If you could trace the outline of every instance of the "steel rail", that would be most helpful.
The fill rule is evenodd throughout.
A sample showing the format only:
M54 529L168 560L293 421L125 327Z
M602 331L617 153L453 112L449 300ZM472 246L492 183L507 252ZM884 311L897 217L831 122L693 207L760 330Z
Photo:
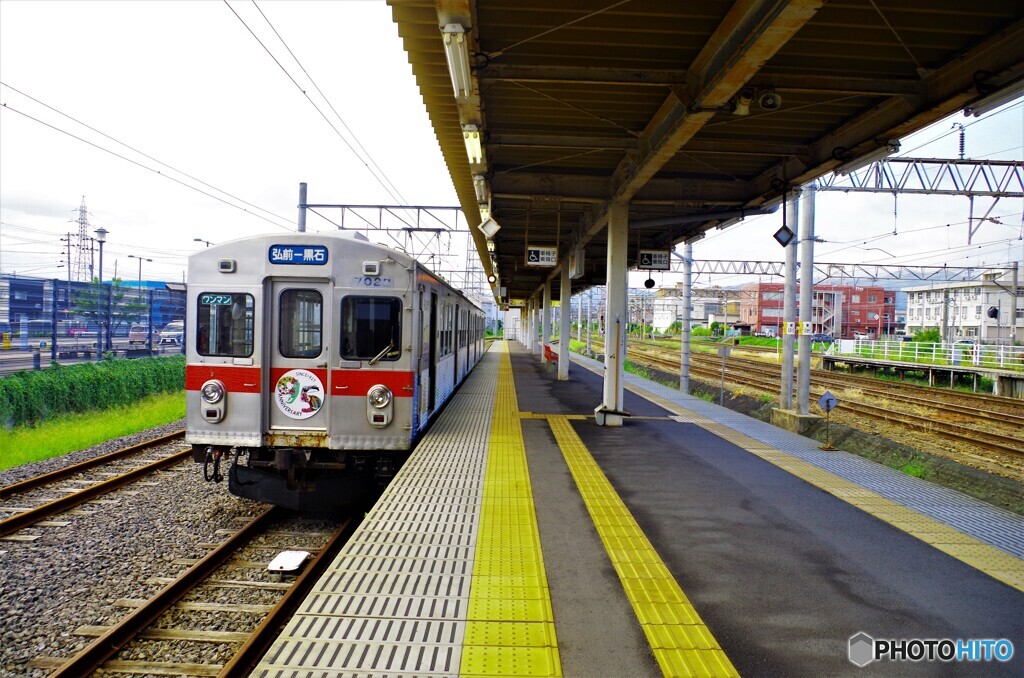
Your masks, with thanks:
M276 507L270 507L167 585L148 601L112 627L51 674L50 678L74 678L91 674L183 597L197 584L223 564L243 545L284 512Z
M130 455L152 446L170 442L185 435L184 430L152 439L60 469L9 485L0 488L0 499L4 499L10 496L28 491L52 483Z
M947 388L928 386L904 382L885 382L872 377L862 376L846 373L838 373L831 370L812 368L812 375L827 375L843 374L843 381L867 384L877 387L889 387L903 391L915 391L941 397L952 392ZM975 401L989 403L1024 411L1024 401L1016 398L976 392L956 392L957 396ZM778 348L755 345L742 345L736 350L754 353L769 353L778 354ZM941 371L948 366L920 363L917 368L904 366L898 366L903 371L925 371L929 369ZM631 342L635 349L637 345L654 350L666 351L666 346L646 340ZM751 358L744 358L733 355L729 359L749 360L755 363L764 362ZM844 356L827 356L841 362ZM715 348L719 344L703 344L710 349ZM698 355L705 352L698 350L692 351L691 355ZM891 367L888 365L878 365L878 367ZM672 347L673 350L678 351L678 347ZM713 352L708 354L714 356Z
M948 399L954 396L961 400L974 401L975 405L967 406L947 402L943 404L944 409L1002 423L1018 423L1024 426L1024 401L1001 396L953 391L944 388L928 387L900 382L886 382L874 378L835 372L830 370L811 369L812 383L841 385L847 387L854 385L863 385L865 390L889 397L899 397L905 401L935 408L934 398ZM729 356L729 362L741 362L766 374L772 370L777 377L779 369L777 364L734 355ZM1022 414L980 409L976 404L987 404L1017 410ZM720 360L713 355L695 351L691 353L692 360ZM639 351L664 352L664 348L643 341ZM740 349L760 351L763 347L744 346Z
M14 515L0 522L0 538L46 518L65 511L130 483L139 478L184 461L192 455L191 450L183 450L152 463L132 470L126 473L96 484L74 493Z
M1016 456L1024 456L1024 451L1018 438L985 432L979 430L907 413L897 413L887 409L849 400L844 403L851 413L858 414L880 420L900 423L912 428L958 442L964 442L974 445L983 445L995 450ZM775 385L765 378L752 377L749 372L738 375L734 369L726 371L726 380L752 387L759 390L768 390ZM721 373L720 368L710 366L705 368L691 365L691 371L717 380ZM654 356L646 356L665 367L671 366L669 362ZM939 410L946 409L941 405L931 405ZM671 367L677 370L678 366L672 363ZM709 357L708 362L714 361ZM811 395L822 394L818 392Z
M331 537L329 542L323 547L290 588L254 631L250 637L228 662L223 667L217 676L226 678L250 674L271 646L283 627L292 616L327 569L346 542L349 535L358 525L354 517L350 517L342 523Z

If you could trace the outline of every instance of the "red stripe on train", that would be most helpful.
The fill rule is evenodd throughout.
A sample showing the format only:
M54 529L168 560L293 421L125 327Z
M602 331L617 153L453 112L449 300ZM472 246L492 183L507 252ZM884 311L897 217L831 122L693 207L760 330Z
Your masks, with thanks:
M382 384L388 387L396 397L413 397L414 373L410 371L358 370L332 370L332 395L343 396L364 396L373 385ZM188 365L186 369L186 390L199 391L203 384L210 379L217 379L223 382L229 393L261 393L262 371L260 367L246 367L227 365ZM273 368L270 372L271 381L275 383L284 374L294 368ZM310 369L322 382L327 380L327 369Z
M225 387L229 393L261 393L261 368L227 365L186 365L185 385L186 390L198 391L207 380L217 379L224 383Z
M365 395L374 385L381 384L390 389L395 397L413 397L414 373L410 371L373 371L361 370L332 370L332 395L340 396L351 395Z

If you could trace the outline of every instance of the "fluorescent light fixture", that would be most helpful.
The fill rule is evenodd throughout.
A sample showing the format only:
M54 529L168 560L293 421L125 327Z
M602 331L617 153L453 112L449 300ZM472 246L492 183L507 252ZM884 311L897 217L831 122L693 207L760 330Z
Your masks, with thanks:
M1008 103L1013 100L1024 95L1024 79L1021 79L1009 86L998 90L968 105L964 109L964 114L967 118L971 116L978 117L988 113L1003 105Z
M477 175L474 175L474 187L478 203L481 205L488 203L488 190L485 176L481 174Z
M489 217L478 226L479 230L489 239L495 235L501 227L492 217Z
M477 164L481 163L483 156L481 140L479 128L474 124L464 124L462 126L468 159L471 164Z
M472 87L468 48L465 31L462 25L456 23L446 24L442 30L445 52L451 77L456 99L468 98L472 92Z
M833 172L838 175L846 175L867 166L873 162L882 160L895 153L899 152L900 148L900 142L895 139L890 139L885 145L867 154L845 163L834 169Z

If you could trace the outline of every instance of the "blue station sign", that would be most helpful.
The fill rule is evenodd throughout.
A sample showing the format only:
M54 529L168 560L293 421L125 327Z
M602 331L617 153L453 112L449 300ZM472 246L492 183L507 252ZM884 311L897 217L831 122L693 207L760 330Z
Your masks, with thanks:
M270 263L274 264L297 265L325 265L328 260L328 251L326 246L320 245L298 245L276 244L270 247L268 255Z

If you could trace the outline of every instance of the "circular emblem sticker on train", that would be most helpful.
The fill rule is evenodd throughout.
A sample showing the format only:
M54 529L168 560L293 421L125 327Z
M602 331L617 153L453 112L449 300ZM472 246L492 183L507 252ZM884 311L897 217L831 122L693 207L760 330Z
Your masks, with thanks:
M278 408L287 416L297 419L305 419L314 415L321 407L325 393L321 380L312 372L302 369L295 369L287 372L278 379L275 389L275 398Z

